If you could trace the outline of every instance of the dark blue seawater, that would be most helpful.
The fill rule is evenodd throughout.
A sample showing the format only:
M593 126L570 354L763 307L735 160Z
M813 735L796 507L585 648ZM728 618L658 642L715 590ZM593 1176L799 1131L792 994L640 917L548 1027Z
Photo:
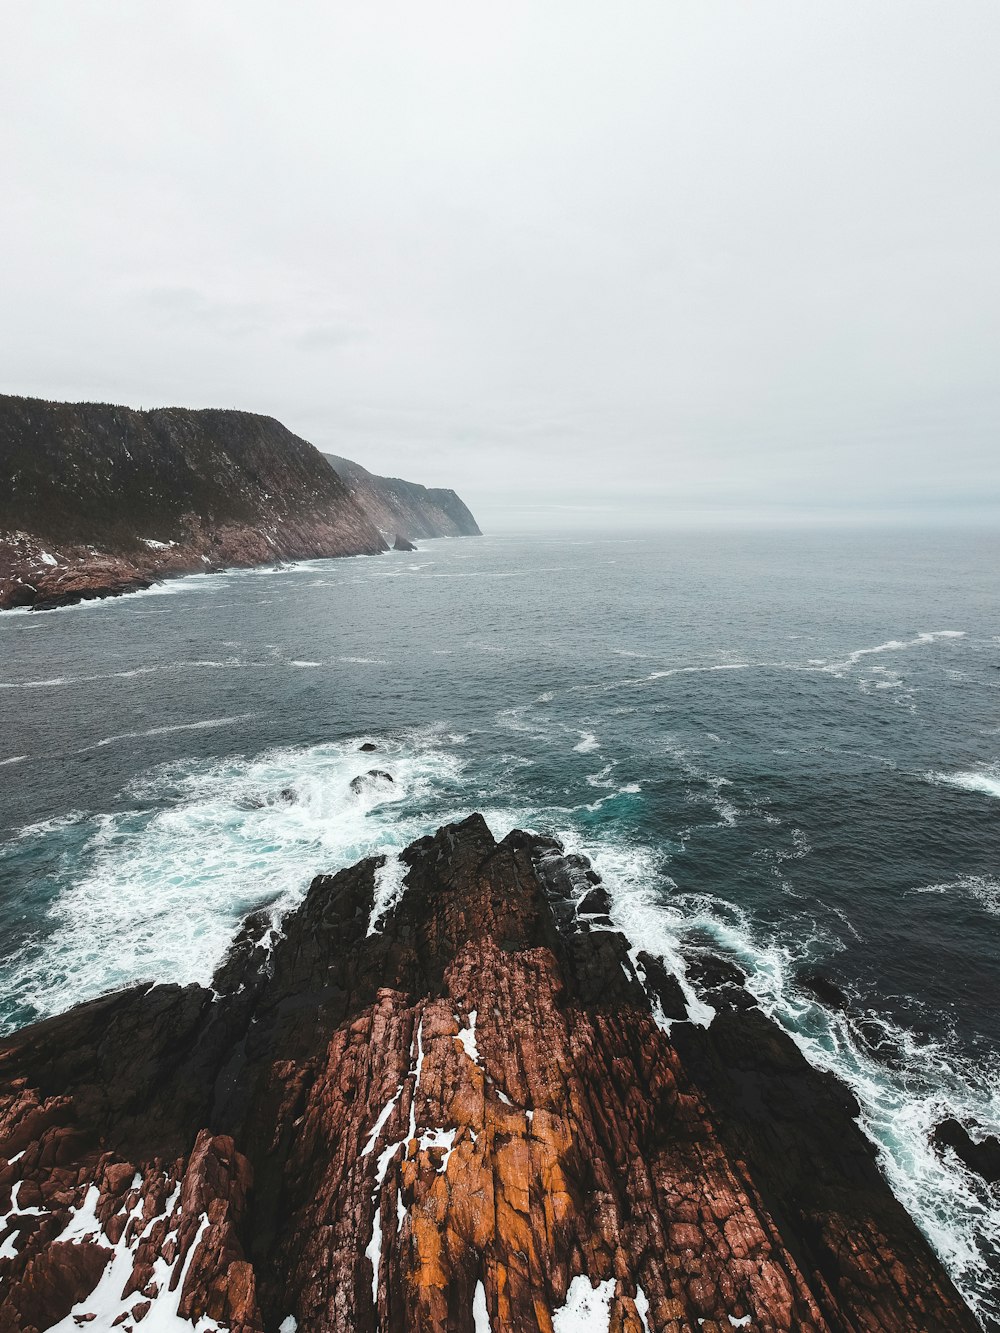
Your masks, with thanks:
M486 537L422 544L420 552L182 579L132 598L46 613L0 616L0 1023L6 1030L139 978L206 981L242 915L264 903L279 913L300 898L311 878L481 809L498 836L517 825L555 833L591 856L613 891L616 918L637 946L662 953L682 972L682 953L707 947L739 960L763 1006L794 1034L811 1060L851 1082L892 1183L980 1311L1000 1316L1000 1197L927 1145L931 1126L949 1112L994 1133L1000 1128L1000 609L995 591L1000 541L993 533L829 533ZM819 966L851 996L851 1017L821 1008L796 981L807 966ZM355 795L349 781L373 765L391 772L396 782ZM398 888L391 861L382 885L386 902ZM692 993L692 1017L709 1018Z

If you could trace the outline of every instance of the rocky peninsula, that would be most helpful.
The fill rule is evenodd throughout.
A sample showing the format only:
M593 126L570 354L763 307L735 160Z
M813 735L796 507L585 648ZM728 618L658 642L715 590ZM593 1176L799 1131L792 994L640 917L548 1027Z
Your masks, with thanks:
M408 500L406 532L397 525L381 530L382 509L369 510L318 450L271 418L238 411L170 408L144 411L106 404L70 404L0 395L0 610L21 606L43 609L136 591L163 577L234 566L270 565L289 560L382 553L396 536L454 535L455 522L443 520L440 496L452 496L478 533L474 520L454 492L427 492L423 502L414 483ZM426 505L425 523L419 524L421 502Z
M681 980L613 928L606 893L590 866L549 839L516 831L498 843L476 814L410 846L396 862L373 859L315 882L278 933L264 916L249 918L210 987L155 985L115 993L13 1035L0 1046L0 1333L101 1328L288 1333L343 1331L713 1333L749 1330L975 1330L978 1326L920 1232L884 1182L848 1091L808 1065L792 1041L756 1008L736 968L718 961Z

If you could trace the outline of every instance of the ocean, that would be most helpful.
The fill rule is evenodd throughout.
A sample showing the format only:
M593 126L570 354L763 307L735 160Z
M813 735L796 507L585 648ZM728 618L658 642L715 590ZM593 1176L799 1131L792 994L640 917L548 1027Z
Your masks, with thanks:
M890 1181L982 1317L1000 1318L1000 1195L928 1142L934 1124L954 1114L979 1135L1000 1130L1000 606L996 593L1000 537L988 532L825 531L498 535L421 543L417 552L179 578L132 597L49 612L0 614L0 1031L9 1031L109 989L140 981L207 982L244 914L267 905L277 917L301 900L312 877L405 843L478 809L498 836L517 826L554 834L592 858L612 893L614 918L636 946L664 955L682 973L684 956L707 950L738 961L762 1007L793 1035L811 1061L850 1083ZM848 1008L822 1006L801 978L817 969L849 997ZM386 905L400 889L392 860L380 882ZM392 776L351 789L352 779L373 767Z

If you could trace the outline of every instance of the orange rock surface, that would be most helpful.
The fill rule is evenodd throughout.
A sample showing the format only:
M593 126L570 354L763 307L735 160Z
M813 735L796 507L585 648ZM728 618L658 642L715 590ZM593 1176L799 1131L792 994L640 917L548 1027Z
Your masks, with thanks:
M216 977L215 991L167 986L119 993L15 1035L0 1051L0 1333L79 1327L139 1329L152 1310L205 1330L353 1330L551 1333L570 1301L590 1300L589 1328L621 1333L752 1330L975 1330L977 1325L917 1229L883 1183L848 1093L807 1065L793 1044L741 995L704 1028L689 1022L678 983L630 946L588 898L595 876L549 841L515 833L498 845L477 815L409 848L406 894L372 930L375 861L318 881L270 954L260 945L264 925L251 920Z

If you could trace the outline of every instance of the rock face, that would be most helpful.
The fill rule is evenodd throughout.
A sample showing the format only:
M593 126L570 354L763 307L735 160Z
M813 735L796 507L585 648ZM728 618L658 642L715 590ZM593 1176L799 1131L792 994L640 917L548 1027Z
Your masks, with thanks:
M102 404L63 404L0 395L0 610L24 605L42 609L134 591L163 576L229 566L269 565L282 560L379 553L388 548L376 522L317 450L273 419L235 411L165 409L146 412ZM475 523L453 492L426 492L448 498ZM428 503L436 515L445 501Z
M243 1333L402 1330L729 1333L734 1326L760 1330L973 1330L978 1327L921 1235L883 1182L848 1093L807 1065L795 1046L755 1008L731 970L708 967L704 999L719 1007L710 1027L694 1026L679 981L610 928L592 870L548 840L514 832L498 845L479 815L408 848L404 896L379 918L388 868L375 859L317 881L274 943L266 920L250 919L214 979L214 988L160 986L115 993L10 1037L0 1048L0 1321L2 1333L50 1329L167 1327L226 1328Z
M398 538L412 539L482 535L474 516L454 490L427 487L397 478L384 477L373 474L355 462L332 454L323 455L346 484L352 496L380 530L386 534L396 533ZM395 549L414 549L400 546Z

